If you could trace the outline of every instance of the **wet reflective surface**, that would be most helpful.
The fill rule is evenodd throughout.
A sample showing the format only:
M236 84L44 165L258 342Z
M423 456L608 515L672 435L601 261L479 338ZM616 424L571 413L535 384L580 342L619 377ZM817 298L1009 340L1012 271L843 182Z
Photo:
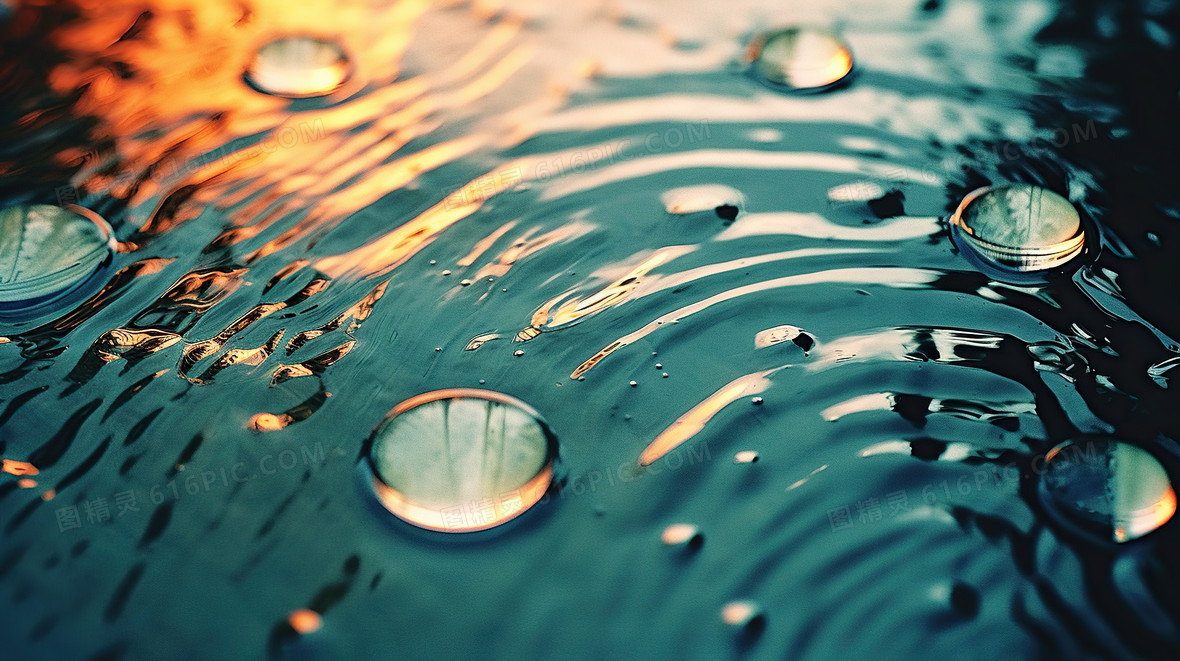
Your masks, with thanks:
M0 203L87 207L109 221L119 246L95 286L52 315L0 325L0 629L17 659L369 658L393 651L409 658L904 659L1175 659L1180 648L1176 520L1124 541L1084 533L1043 497L1049 452L1080 437L1109 437L1147 451L1175 483L1180 320L1171 287L1180 280L1177 169L1180 68L1144 64L1175 61L1173 3L881 2L782 3L601 3L257 2L241 3L19 3L1 15ZM484 388L528 402L560 438L565 484L494 535L423 532L391 515L363 478L372 432L399 402L446 388ZM1009 282L977 266L952 239L948 218L972 190L1011 183L1036 185L1069 200L1087 233L1081 255L1037 282ZM792 24L836 29L855 57L856 75L804 95L769 84L750 70L749 45ZM349 75L326 95L295 99L264 92L243 76L266 43L308 35L340 46ZM705 543L684 553L693 536L661 537L674 524L689 524Z

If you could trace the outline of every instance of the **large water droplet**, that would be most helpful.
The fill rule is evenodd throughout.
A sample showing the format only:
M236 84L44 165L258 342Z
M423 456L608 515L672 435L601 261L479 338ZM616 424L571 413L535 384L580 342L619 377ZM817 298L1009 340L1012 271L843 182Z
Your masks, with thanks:
M1138 538L1155 530L1171 519L1176 510L1176 497L1166 470L1154 456L1137 446L1109 439L1097 439L1059 445L1046 456L1042 486L1046 506L1065 522L1101 538L1121 543Z
M110 259L114 246L111 229L102 218L90 211L74 206L67 209L49 205L17 205L0 210L0 308L25 308L57 298L83 282Z
M349 59L340 44L308 36L291 36L277 39L261 47L250 64L245 76L248 83L264 93L290 98L308 98L326 95L338 88L347 78L350 72Z
M1084 231L1077 211L1067 199L1047 189L1027 184L1013 184L977 189L963 199L950 221L960 245L987 262L1013 271L1026 272L1046 270L1063 264L1080 254L1084 246Z
M557 455L557 440L535 411L515 398L486 390L459 388L430 392L408 399L393 409L373 432L369 459L374 475L373 488L384 506L400 518L421 528L447 532L469 532L492 528L513 519L537 503L552 483Z
M825 89L843 80L853 71L853 60L850 48L838 34L821 28L803 27L794 27L768 34L756 39L749 47L747 57L753 64L754 71L765 81L779 87L797 91Z

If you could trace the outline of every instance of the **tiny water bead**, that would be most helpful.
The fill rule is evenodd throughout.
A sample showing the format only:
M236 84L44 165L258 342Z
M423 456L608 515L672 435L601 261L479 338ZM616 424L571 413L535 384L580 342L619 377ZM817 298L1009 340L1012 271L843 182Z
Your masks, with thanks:
M756 451L748 450L740 451L736 453L733 460L735 464L744 464L755 463L759 461L759 455Z
M695 551L701 548L704 542L704 536L696 525L685 523L678 523L667 526L661 534L661 541L668 546L682 548L689 551Z
M391 411L372 433L369 458L375 494L390 512L417 527L444 532L472 532L496 527L513 519L536 504L551 486L558 454L557 440L537 413L521 401L507 395L481 389L457 388L424 393L401 403Z
M757 636L766 628L767 618L761 606L755 602L748 600L736 600L725 604L721 611L721 618L724 623L738 632L741 636L752 637Z
M708 211L714 211L716 215L726 220L733 221L745 207L745 199L741 192L731 187L717 184L705 184L671 189L661 195L661 200L664 204L667 213L675 215L684 215Z
M1081 253L1085 242L1084 230L1078 212L1067 199L1047 189L1027 184L1012 184L980 188L967 195L958 206L950 221L955 237L960 245L988 263L1016 272L1031 272L1047 270L1066 263Z
M334 42L308 36L291 36L277 39L266 44L259 49L250 64L245 76L247 82L260 91L271 95L289 98L309 98L327 95L341 86L350 74L349 60L342 47Z
M1154 456L1140 447L1115 440L1100 438L1058 445L1046 455L1041 484L1043 500L1052 513L1068 525L1105 540L1123 543L1139 538L1159 528L1174 516L1177 504L1176 496L1166 470Z
M747 58L759 78L776 87L794 91L817 91L827 89L846 79L853 70L853 60L850 47L837 33L826 29L810 27L793 27L764 35L754 40L748 48Z
M0 210L0 308L27 308L59 297L82 283L110 260L115 246L111 229L102 218L90 211L73 205L67 208L36 204L11 206Z
M756 396L751 398L751 404L755 406L760 406L764 403L764 399L760 396Z

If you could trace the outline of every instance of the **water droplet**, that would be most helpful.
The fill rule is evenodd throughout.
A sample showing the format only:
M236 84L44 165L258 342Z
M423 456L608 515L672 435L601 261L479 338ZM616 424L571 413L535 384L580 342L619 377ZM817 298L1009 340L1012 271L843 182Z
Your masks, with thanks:
M550 487L557 459L557 441L537 413L525 404L509 396L485 390L461 388L429 392L412 398L396 406L373 432L369 459L374 475L373 485L376 495L390 512L413 525L442 532L467 532L483 530L503 524L535 505Z
M437 264L437 260L432 259L429 262L430 265L435 265Z
M760 396L752 397L751 402L753 405L758 406L762 405L764 403L764 399Z
M637 387L638 383L637 382L633 380L629 382L630 387Z
M765 629L767 622L766 616L760 605L755 602L747 600L739 600L727 603L721 610L721 619L727 625L737 630L744 636L757 636Z
M466 287L472 284L472 281L469 279L462 279L460 283L461 286Z
M441 273L442 276L450 276L452 272L449 270L443 270Z
M485 384L485 379L479 379L478 382L481 385Z
M337 43L308 36L292 36L278 39L261 47L250 64L245 76L247 82L260 91L268 94L289 98L308 98L326 95L338 88L349 77L350 69L348 58L341 46Z
M657 370L661 370L663 367L662 363L657 363L656 362L655 367Z
M10 206L0 211L0 308L26 308L56 299L80 285L110 260L114 247L111 229L102 218L90 211L73 205L67 208L39 204Z
M440 347L435 347L435 352L441 352L442 348Z
M276 431L282 429L290 423L291 419L287 414L277 415L269 413L258 413L251 417L248 424L249 428L257 432L267 432Z
M758 452L750 450L746 450L744 451L740 451L736 453L733 460L735 464L745 464L758 462L760 458Z
M713 184L708 184L670 189L660 196L668 214L683 215L707 211L714 211L723 218L732 221L745 206L744 197L740 191L728 186Z
M760 78L774 86L797 91L826 89L843 80L853 71L853 60L850 48L839 35L826 29L807 27L794 27L768 34L756 39L750 46L746 56Z
M700 549L704 542L704 536L696 525L685 523L678 523L670 525L664 529L661 535L662 542L668 546L680 547L690 551L695 551Z
M525 352L522 350L517 350L512 354L516 357L519 357L524 355Z
M1166 471L1157 459L1145 450L1134 445L1109 439L1096 439L1062 444L1047 453L1043 469L1042 494L1047 508L1066 524L1103 539L1121 543L1138 538L1155 530L1171 519L1176 510L1176 496Z
M1017 272L1041 271L1062 265L1080 254L1084 246L1084 231L1077 211L1067 199L1047 189L1026 184L1012 184L977 189L965 197L950 220L957 242L986 262Z
M662 378L668 378L669 376L670 375L666 372L663 372L662 374Z
M322 627L322 618L319 613L309 609L300 609L292 613L288 618L288 623L295 632L304 635L316 632Z

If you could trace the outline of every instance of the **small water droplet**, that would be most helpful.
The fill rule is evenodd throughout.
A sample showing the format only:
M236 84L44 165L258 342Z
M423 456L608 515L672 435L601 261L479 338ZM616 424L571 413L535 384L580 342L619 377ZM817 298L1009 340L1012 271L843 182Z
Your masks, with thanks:
M302 609L292 612L288 618L288 623L295 632L302 635L310 634L319 630L322 626L322 618L320 614L315 611L308 609Z
M666 526L661 535L661 540L666 546L680 547L690 551L697 551L703 546L704 536L696 525L685 523L677 523Z
M481 385L485 384L485 379L479 379L478 382Z
M708 211L713 211L719 216L727 220L733 220L745 206L744 197L740 191L728 186L711 184L675 188L667 191L660 196L667 213L677 215L684 215Z
M429 262L430 265L435 265L437 264L437 260L431 259Z
M752 397L751 402L753 405L758 406L762 405L764 403L764 399L760 396Z
M724 623L744 636L757 636L765 629L767 622L766 616L761 606L755 602L748 600L737 600L725 604L721 611L721 618Z
M662 363L657 363L656 362L655 367L657 370L662 370L663 366Z
M472 284L472 281L469 279L462 279L460 283L461 286L466 287Z
M277 39L261 47L250 64L245 76L246 81L257 90L271 95L292 98L308 98L326 95L338 88L349 77L350 69L348 58L341 46L334 42L307 36L291 36Z
M506 395L485 390L460 388L423 393L397 405L372 433L369 457L375 494L389 511L415 526L443 532L470 532L500 526L535 505L550 488L557 460L557 441L539 415L524 403Z
M629 383L630 387L637 387L638 384L637 381L631 380Z
M662 378L668 378L669 376L670 375L666 372L663 372L662 374Z
M257 432L267 432L276 431L284 428L291 420L287 414L277 415L269 413L258 413L251 417L248 423L249 428Z
M759 455L756 451L748 450L740 451L736 453L733 460L735 464L742 464L755 463L759 461Z
M441 352L442 348L440 347L435 347L434 351L437 352Z
M522 350L517 349L519 350L514 351L513 356L518 357L523 356L525 352Z
M450 276L452 272L449 270L443 270L441 273L442 276Z

